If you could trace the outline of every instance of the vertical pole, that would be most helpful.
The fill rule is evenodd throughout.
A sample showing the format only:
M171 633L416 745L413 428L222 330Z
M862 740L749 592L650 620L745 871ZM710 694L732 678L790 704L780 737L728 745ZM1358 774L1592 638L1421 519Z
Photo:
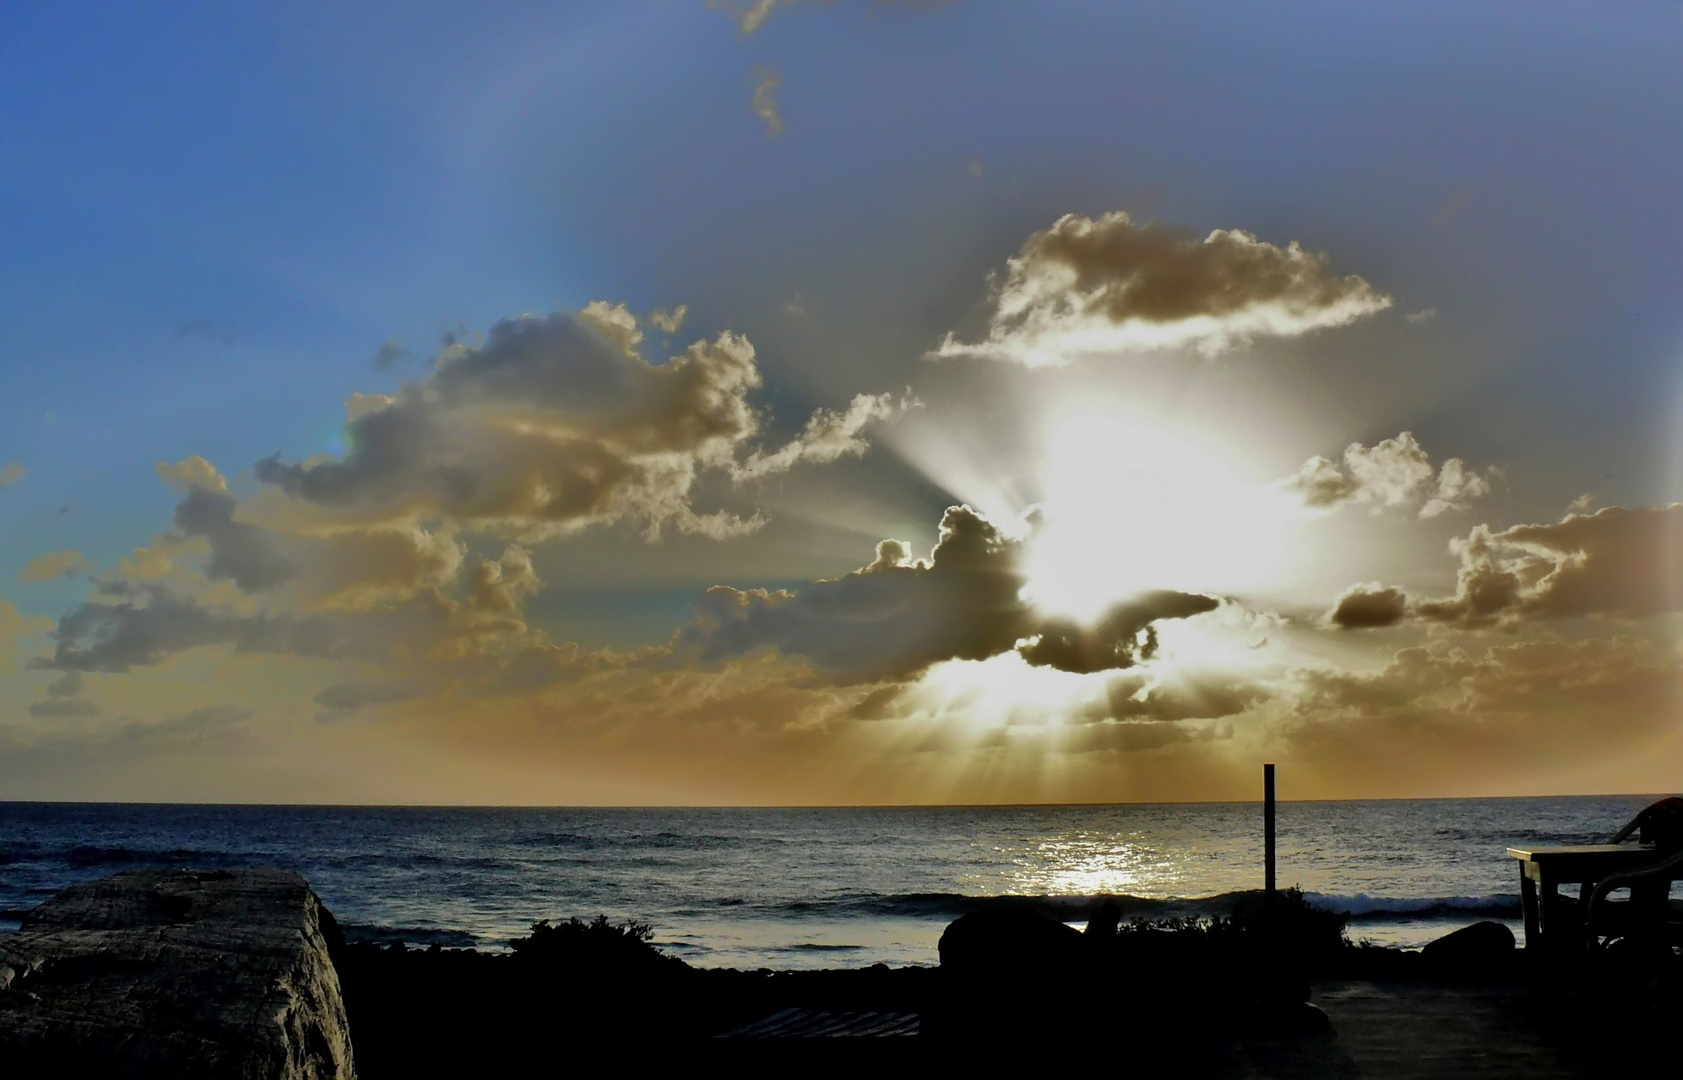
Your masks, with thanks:
M1276 826L1275 803L1275 764L1266 762L1263 767L1264 777L1265 876L1265 889L1266 897L1269 902L1274 901L1276 893Z

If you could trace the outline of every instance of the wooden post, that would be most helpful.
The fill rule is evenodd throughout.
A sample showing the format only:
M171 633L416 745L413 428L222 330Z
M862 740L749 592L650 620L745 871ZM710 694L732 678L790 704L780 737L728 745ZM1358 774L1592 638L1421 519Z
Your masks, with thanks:
M1267 901L1273 902L1276 895L1276 826L1275 803L1275 764L1266 762L1263 767L1264 775L1265 878L1265 890Z

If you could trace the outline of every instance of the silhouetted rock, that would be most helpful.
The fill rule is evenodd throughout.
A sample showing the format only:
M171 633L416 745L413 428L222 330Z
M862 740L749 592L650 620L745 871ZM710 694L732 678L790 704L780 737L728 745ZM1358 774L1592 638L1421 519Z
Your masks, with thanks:
M19 931L0 937L0 1071L9 1077L65 1076L205 1078L237 1077L241 1080L351 1080L355 1073L340 986L327 950L338 929L307 883L296 873L259 869L216 873L132 871L71 887L27 915Z
M1084 959L1083 935L1068 925L1022 906L983 907L962 916L947 926L938 943L942 970L969 978L1015 978L1026 975L1066 973Z
M1514 935L1505 924L1493 921L1481 921L1454 931L1427 944L1421 951L1428 969L1438 974L1465 976L1499 973L1511 963L1516 947Z
M1112 899L1105 899L1090 918L1083 936L1098 941L1114 938L1120 928L1122 913L1120 906Z

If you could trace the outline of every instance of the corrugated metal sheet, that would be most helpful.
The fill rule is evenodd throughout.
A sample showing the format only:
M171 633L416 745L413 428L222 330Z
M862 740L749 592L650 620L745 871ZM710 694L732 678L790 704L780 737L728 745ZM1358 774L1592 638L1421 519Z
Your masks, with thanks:
M723 1039L772 1039L795 1038L913 1036L918 1034L920 1019L916 1012L874 1011L849 1012L802 1008L789 1008L719 1035Z

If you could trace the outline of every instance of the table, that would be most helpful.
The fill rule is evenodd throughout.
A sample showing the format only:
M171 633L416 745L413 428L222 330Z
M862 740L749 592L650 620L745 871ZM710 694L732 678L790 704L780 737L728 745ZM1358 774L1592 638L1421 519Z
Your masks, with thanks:
M1655 845L1619 844L1509 847L1506 855L1521 862L1521 895L1527 949L1573 947L1581 943L1585 909L1597 883L1614 874L1643 869L1660 861L1665 856ZM1578 898L1562 897L1557 890L1560 884L1580 884Z

